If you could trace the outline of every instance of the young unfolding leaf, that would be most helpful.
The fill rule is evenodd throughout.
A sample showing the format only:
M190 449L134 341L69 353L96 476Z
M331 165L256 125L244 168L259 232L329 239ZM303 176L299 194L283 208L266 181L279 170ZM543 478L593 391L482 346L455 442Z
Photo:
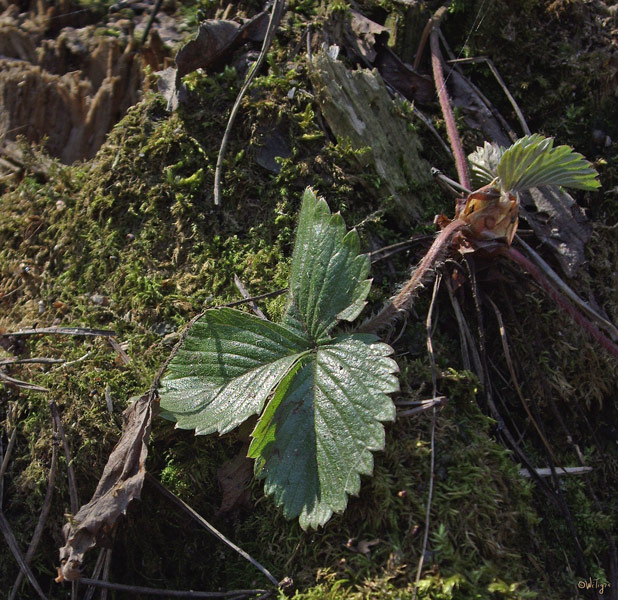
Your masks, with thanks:
M494 186L504 192L516 192L540 186L555 185L587 190L593 190L600 187L597 172L585 158L567 145L554 146L554 138L547 138L539 134L532 134L519 139L507 149L488 142L469 155L472 171L484 185L496 180Z
M521 138L504 152L498 164L497 171L502 189L510 192L546 185L559 185L579 189L592 190L600 187L597 173L589 162L580 154L576 152L569 146L564 145L553 147L553 138L545 138L537 133Z
M472 175L479 187L492 183L497 177L497 170L498 164L503 154L505 149L497 144L486 141L482 147L477 147L476 151L468 155L468 158Z
M233 309L209 310L192 328L169 368L160 390L162 415L176 421L178 427L195 430L197 434L229 431L254 414L263 413L252 435L249 455L256 460L255 473L265 479L265 488L289 518L298 517L303 528L323 525L334 512L344 511L348 495L359 493L361 474L371 474L373 465L372 451L384 448L383 421L395 419L394 406L388 395L398 389L397 365L389 356L393 349L368 335L329 335L339 320L354 320L363 308L370 286L368 257L360 253L360 243L355 230L346 234L342 216L331 214L326 203L308 190L304 195L292 262L287 309L281 326Z

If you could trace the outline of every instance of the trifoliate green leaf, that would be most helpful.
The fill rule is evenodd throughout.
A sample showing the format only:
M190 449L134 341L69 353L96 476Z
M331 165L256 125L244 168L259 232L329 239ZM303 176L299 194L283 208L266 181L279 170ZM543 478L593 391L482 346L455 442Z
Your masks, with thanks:
M191 329L182 347L172 361L160 392L162 415L177 421L178 428L197 430L195 434L206 434L216 431L224 433L236 427L250 416L260 412L267 397L301 355L309 349L309 343L289 329L240 311L229 309L209 310Z
M288 518L298 517L303 528L316 527L325 523L333 513L344 511L348 496L360 492L360 474L371 474L373 467L372 451L384 448L384 429L381 422L395 419L395 408L387 394L398 391L397 365L389 356L393 350L387 344L369 342L372 336L349 335L338 337L302 358L282 381L252 434L253 439L248 455L256 459L256 475L265 478L265 492L273 496Z
M283 323L308 335L314 342L327 335L339 320L353 320L360 314L371 285L367 278L370 267L369 257L360 253L360 242L357 234L354 230L347 233L343 219L339 214L332 215L324 199L317 199L313 192L307 188L304 194L293 255L287 312Z
M328 335L339 320L352 320L362 311L370 286L368 257L361 254L357 232L346 233L341 215L332 215L325 202L309 191L305 192L293 257L287 309L282 326L230 309L210 310L192 327L170 365L159 396L163 416L177 421L177 427L196 429L196 433L227 432L261 410L271 397L254 433L249 455L256 459L256 471L266 479L265 487L290 518L298 516L303 527L322 525L335 512L344 510L349 494L359 493L360 475L371 473L373 465L372 451L384 448L383 421L394 419L394 406L387 394L398 390L397 365L389 356L393 350L386 344L376 343L375 336L351 335L333 338Z
M553 147L554 140L537 134L533 134L522 138L505 150L497 166L497 172L501 189L510 192L514 192L545 185L557 185L587 190L593 190L599 188L598 174L589 162L580 154L574 151L571 147L564 145Z

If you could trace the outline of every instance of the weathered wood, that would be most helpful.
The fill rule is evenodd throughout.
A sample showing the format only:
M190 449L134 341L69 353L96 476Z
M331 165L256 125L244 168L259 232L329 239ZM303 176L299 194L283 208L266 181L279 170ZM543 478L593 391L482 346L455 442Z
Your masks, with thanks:
M326 52L322 52L313 57L310 78L316 90L321 110L331 130L338 139L349 140L355 149L369 148L360 160L366 160L366 166L373 167L393 197L404 219L408 222L418 221L423 211L419 199L419 189L431 184L431 166L419 156L422 144L397 106L398 101L391 98L378 71L363 69L350 72L342 62L335 59Z

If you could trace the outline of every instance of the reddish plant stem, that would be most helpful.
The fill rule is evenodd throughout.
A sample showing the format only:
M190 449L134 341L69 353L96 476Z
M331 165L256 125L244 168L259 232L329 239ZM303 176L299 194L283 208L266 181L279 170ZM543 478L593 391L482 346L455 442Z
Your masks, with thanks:
M595 326L564 297L554 287L545 277L539 269L526 257L513 247L502 247L499 252L526 270L536 281L539 285L558 306L562 309L597 342L611 354L618 359L618 347Z
M438 235L408 281L397 295L377 314L368 320L359 327L358 331L363 333L378 332L396 321L406 308L431 271L437 266L450 241L455 234L467 224L463 220L457 219L447 225Z
M442 57L439 45L438 27L434 25L430 35L430 46L432 58L432 66L435 84L442 112L445 120L448 137L454 156L460 184L467 189L471 189L466 158L457 129L448 94L442 68Z

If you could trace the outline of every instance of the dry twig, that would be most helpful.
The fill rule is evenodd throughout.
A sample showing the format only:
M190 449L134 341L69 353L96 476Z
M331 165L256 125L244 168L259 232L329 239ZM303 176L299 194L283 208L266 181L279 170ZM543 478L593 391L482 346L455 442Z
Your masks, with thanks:
M222 534L192 508L181 499L166 488L155 478L151 475L147 473L146 478L157 490L191 516L192 518L216 537L234 550L246 560L259 570L276 588L280 585L277 579L264 567L243 550Z
M56 421L52 419L53 434L51 463L49 471L47 488L41 512L39 518L24 559L26 564L30 565L40 541L51 507L57 470L58 449L57 430ZM24 572L21 570L16 579L10 594L9 600L14 600L17 596L17 592L24 576Z

